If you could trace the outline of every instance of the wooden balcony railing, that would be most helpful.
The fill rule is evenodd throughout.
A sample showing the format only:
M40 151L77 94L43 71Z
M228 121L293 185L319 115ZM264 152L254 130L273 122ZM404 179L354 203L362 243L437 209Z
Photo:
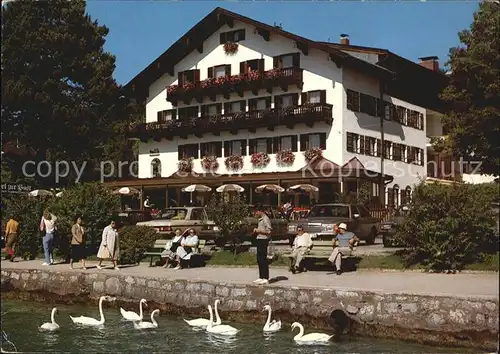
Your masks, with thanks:
M181 87L177 85L172 85L167 88L167 100L176 106L179 99L188 104L192 99L196 99L201 104L204 97L209 97L212 101L216 101L216 94L223 94L227 99L231 93L238 93L242 98L245 91L252 91L255 95L261 89L265 88L271 94L274 87L281 87L285 92L290 85L297 85L301 90L303 83L303 69L293 67L281 69L276 68L266 71L250 71L249 73L215 78L209 78L196 83L187 82Z
M193 134L199 137L206 133L210 133L217 134L222 131L230 131L234 133L242 129L247 129L252 132L261 127L265 127L271 130L280 125L284 125L292 128L296 124L302 123L312 127L317 122L324 122L331 125L333 121L332 114L332 105L326 104L307 104L301 105L296 105L279 108L259 110L254 111L230 113L219 115L172 120L162 122L142 123L135 126L131 126L127 135L145 141L149 139L159 140L165 138L170 140L177 136L185 139L189 134Z

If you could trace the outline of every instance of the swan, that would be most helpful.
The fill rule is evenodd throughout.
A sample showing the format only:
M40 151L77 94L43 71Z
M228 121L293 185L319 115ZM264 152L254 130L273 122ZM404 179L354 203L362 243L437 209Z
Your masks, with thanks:
M76 324L86 325L91 326L99 326L104 324L105 320L102 308L102 302L105 300L110 301L114 299L108 296L101 296L99 300L99 304L100 320L98 320L94 318L83 316L78 317L74 317L70 316L71 320Z
M195 327L207 327L210 321L209 319L199 318L198 319L188 320L184 319L185 322L189 325ZM215 299L215 311L216 321L213 325L220 325L221 323L221 319L218 312L218 305L221 301L217 299L216 301Z
M144 304L147 308L147 303L146 299L141 299L139 304L140 308L140 313L138 314L132 311L126 311L122 308L120 308L120 311L123 318L128 321L142 321L143 319L143 311L142 304Z
M210 319L208 324L206 328L207 332L222 335L233 335L238 334L239 330L231 326L227 325L213 325L213 314L211 305L208 305L208 309L210 314Z
M54 307L52 310L51 315L51 322L43 323L40 327L41 330L54 331L56 331L60 329L60 327L55 321L55 314L57 310L58 309Z
M151 322L142 322L144 321L138 322L134 322L134 327L137 329L147 329L156 328L158 327L158 323L155 321L154 317L157 313L158 315L160 311L158 308L151 313Z
M296 342L303 343L321 343L328 342L333 336L334 335L329 335L322 333L310 333L306 335L304 335L304 328L300 323L296 322L294 322L291 327L293 332L293 330L298 326L300 330L298 334L293 338Z
M279 321L273 320L271 323L271 312L272 310L270 305L265 305L263 311L268 311L267 321L266 322L263 328L264 333L265 332L276 332L280 330L281 328L281 321Z

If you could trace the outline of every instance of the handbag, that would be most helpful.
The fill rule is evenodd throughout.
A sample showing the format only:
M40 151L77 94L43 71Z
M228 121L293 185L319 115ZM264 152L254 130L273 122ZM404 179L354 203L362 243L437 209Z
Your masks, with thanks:
M101 258L106 259L110 259L111 257L111 255L109 249L107 247L103 247L102 252L101 250L101 254L103 257Z

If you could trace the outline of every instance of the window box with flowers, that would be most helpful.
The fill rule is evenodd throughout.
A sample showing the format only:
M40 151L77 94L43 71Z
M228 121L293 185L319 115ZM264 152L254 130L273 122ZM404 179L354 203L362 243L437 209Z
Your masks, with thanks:
M232 155L225 158L225 164L226 168L230 171L237 171L242 169L244 164L243 157L238 155Z
M282 76L282 71L278 68L274 68L266 72L265 75L266 80L267 79L276 79Z
M234 42L226 42L224 45L224 51L226 55L235 55L238 51L238 43Z
M217 170L219 166L219 164L216 156L207 156L202 159L201 164L203 169L209 171Z
M177 85L171 85L167 87L167 94L170 95L176 94L179 88L179 86Z
M320 158L321 158L323 153L321 149L319 148L312 148L310 149L309 149L304 152L304 156L306 160L307 161L309 162L315 159Z
M202 80L200 83L200 87L203 89L209 88L213 86L215 82L215 78L209 78Z
M257 152L251 155L251 162L254 168L265 168L270 162L270 158L268 154L266 153Z
M276 155L277 162L279 166L292 166L295 160L295 154L290 150L281 150L283 151L278 151Z
M247 79L250 81L256 81L260 79L261 77L261 75L259 71L255 70L250 70L247 74Z
M197 86L193 83L188 81L183 84L183 89L186 91L188 91L193 89Z
M178 161L178 170L181 172L190 172L192 171L193 163L193 158L185 158Z

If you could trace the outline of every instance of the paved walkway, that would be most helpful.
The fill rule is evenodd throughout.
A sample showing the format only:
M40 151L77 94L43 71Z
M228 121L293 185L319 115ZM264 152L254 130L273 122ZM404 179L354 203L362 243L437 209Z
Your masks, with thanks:
M371 272L350 272L338 276L330 272L318 271L312 271L294 275L284 269L271 269L271 276L275 280L268 286L298 287L379 292L461 297L482 297L499 299L499 278L498 273L467 273L451 275L441 274L429 274L417 272ZM118 272L123 275L157 278L195 280L237 284L248 284L257 277L257 268L242 268L210 267L176 270L157 267L150 268L146 265L125 267L117 271L110 269L97 270L94 262L89 262L90 267L84 272L99 272L114 273ZM40 261L28 261L10 262L2 260L1 265L2 269L33 269L53 271L80 272L84 271L80 269L70 270L68 264L59 264L51 266L42 266Z

